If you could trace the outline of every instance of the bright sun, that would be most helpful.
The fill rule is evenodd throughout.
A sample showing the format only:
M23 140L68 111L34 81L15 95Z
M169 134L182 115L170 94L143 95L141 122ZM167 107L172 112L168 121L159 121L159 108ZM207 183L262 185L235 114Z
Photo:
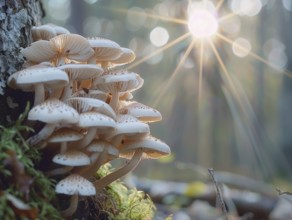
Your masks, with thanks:
M190 14L188 22L188 27L190 31L195 38L206 38L210 37L216 33L218 29L218 22L216 18L213 14L206 10L202 9L197 9L199 10L195 10Z

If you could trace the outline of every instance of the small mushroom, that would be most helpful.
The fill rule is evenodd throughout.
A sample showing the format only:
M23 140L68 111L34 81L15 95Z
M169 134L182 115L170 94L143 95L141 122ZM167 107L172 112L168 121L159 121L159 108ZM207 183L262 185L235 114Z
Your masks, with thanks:
M28 120L39 120L47 124L35 135L29 138L28 143L32 145L35 145L44 140L48 138L54 131L57 127L63 124L67 125L72 124L76 124L79 120L79 115L77 111L73 108L64 103L57 99L47 99L46 101L40 104L33 107L30 111L28 115Z
M60 165L64 165L66 167L58 168L54 169L46 173L47 176L58 175L60 175L69 172L73 167L89 165L90 163L90 158L84 153L80 151L73 150L69 150L71 151L68 151L61 153L55 155L52 160L53 162Z
M64 71L68 74L69 81L68 85L64 87L62 98L62 100L66 100L66 99L70 98L73 93L73 85L74 81L80 81L88 79L92 79L97 77L101 75L103 73L103 69L102 68L95 65L85 64L66 64L59 67L58 68Z
M64 127L66 128L61 128L54 132L48 139L48 143L60 143L61 147L61 148L60 152L63 153L67 151L67 144L68 142L72 142L80 140L84 137L84 135L77 131L69 128Z
M94 38L89 38L88 40L91 47L93 48L94 52L93 56L89 59L88 63L95 64L100 64L102 68L107 69L109 66L109 62L116 59L122 54L122 50L120 46L115 42L108 39L96 37Z
M48 25L42 25L40 26L36 26L32 27L32 37L34 41L41 40L49 40L57 35L55 29L52 27Z
M56 185L55 189L56 193L63 194L71 196L70 203L69 207L61 212L62 216L66 217L70 217L71 216L76 212L78 205L78 196L93 196L97 193L96 192L95 188L91 182L79 175L75 174L70 175L64 179L63 179Z
M117 112L118 109L119 95L122 92L131 92L140 88L143 84L144 80L137 74L132 72L117 70L113 71L110 71L106 72L100 77L96 78L93 82L93 88L94 88L110 93L112 96L110 103L113 109Z
M21 89L25 91L35 91L34 106L39 104L44 101L45 97L45 88L61 88L68 84L68 78L67 73L54 67L41 67L37 68L28 68L17 72L10 76L9 82L14 80L13 86L17 88Z
M157 139L150 136L139 140L123 142L123 146L121 151L120 149L120 156L124 154L124 157L131 158L127 163L127 164L104 177L94 182L94 186L96 187L96 190L100 190L106 186L130 172L136 168L136 167L143 158L156 159L170 154L170 148L163 142Z
M124 112L131 115L135 117L141 121L148 123L151 122L156 122L161 120L162 118L161 113L155 109L138 102L132 101L124 101L123 103L122 101L122 106L119 110L119 111L122 115Z
M116 114L113 110L110 105L109 105L105 102L94 98L78 97L72 97L68 99L64 102L66 103L74 108L80 113L91 111L95 111L106 115L114 119L116 119Z
M80 114L79 122L76 125L82 128L87 128L88 130L83 139L79 141L74 143L74 146L78 148L79 149L81 149L90 144L97 134L101 134L109 132L113 130L116 126L116 122L111 118L103 114L97 112L91 111L89 112L85 112Z
M122 49L122 54L116 59L112 61L111 60L111 65L114 66L118 66L126 64L128 64L134 61L136 57L135 52L128 48L123 48L122 46L121 51Z

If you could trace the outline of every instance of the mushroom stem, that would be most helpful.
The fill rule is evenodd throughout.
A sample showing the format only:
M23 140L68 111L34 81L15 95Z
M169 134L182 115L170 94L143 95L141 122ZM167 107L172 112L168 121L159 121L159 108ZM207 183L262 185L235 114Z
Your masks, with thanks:
M111 92L112 96L109 104L116 113L117 113L118 108L119 96L119 92L112 92L112 94Z
M106 162L107 156L106 158L107 152L107 148L104 148L101 154L95 154L97 157L94 162L90 165L83 168L79 171L77 171L77 173L85 178L88 178L96 173L99 168Z
M91 128L88 128L87 134L85 135L83 139L72 144L72 146L73 146L77 149L81 149L83 148L92 142L93 138L94 139L96 135L97 128L93 127L89 127Z
M70 80L68 85L65 86L63 92L61 100L63 101L71 97L71 96L73 92L73 80Z
M63 86L62 88L58 88L52 91L51 94L50 94L48 99L50 99L54 98L59 99L61 96L63 90Z
M143 155L143 150L141 149L137 150L136 150L130 161L125 165L117 170L102 178L98 180L93 183L97 191L105 187L113 182L118 179L135 169L136 167L139 163L140 162Z
M35 89L34 105L35 106L43 102L44 100L45 93L43 84L42 83L38 83L34 85Z
M61 142L60 147L60 153L65 153L67 150L67 142Z
M76 193L77 194L73 194L70 199L70 204L68 208L62 211L61 210L61 215L64 217L69 217L73 215L76 211L78 206L78 194Z
M71 171L73 167L71 166L68 166L64 167L58 168L48 171L47 173L46 171L46 176L49 176L47 177L52 176L61 175L66 173L70 171L70 169Z
M32 146L37 144L46 139L52 134L57 126L57 124L46 124L38 133L31 137L27 140L28 144Z

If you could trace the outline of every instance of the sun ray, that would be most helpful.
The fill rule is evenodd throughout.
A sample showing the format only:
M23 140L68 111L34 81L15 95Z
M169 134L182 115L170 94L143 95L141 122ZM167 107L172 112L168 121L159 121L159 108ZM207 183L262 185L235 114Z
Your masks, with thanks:
M188 32L183 35L170 42L157 50L150 54L149 54L146 56L135 62L127 67L127 69L131 69L137 66L151 58L156 55L160 53L184 40L192 34Z
M202 87L202 83L203 69L204 47L204 43L202 39L201 38L200 45L200 53L199 68L199 82L198 101L199 105L198 103L198 109L200 105L199 106L201 99Z
M237 47L246 52L249 52L249 55L256 59L256 60L260 61L265 64L269 66L278 71L279 71L271 62L258 55L251 51L247 51L247 49L239 44L233 41L229 38L219 33L216 33L217 36L221 39L230 44L230 45L235 44ZM285 74L290 77L292 77L292 73L291 73L286 70L280 70Z
M219 24L220 23L227 20L236 16L237 16L239 15L233 12L230 13L219 18L218 19Z
M158 15L144 12L140 12L127 9L115 8L114 9L110 9L112 10L123 13L128 13L134 15L146 16L150 18L153 18L158 19L162 21L166 21L171 22L177 24L187 24L187 21L183 19L174 18L165 16Z
M251 120L255 114L248 100L244 98L242 98L242 94L239 94L239 91L235 85L222 59L220 55L213 42L209 40L209 43L212 50L224 74L226 81L226 85L229 86L229 90L231 95L235 98L236 103L239 107L243 114L244 115L246 116L244 121L241 119L242 124L245 124L245 132L247 133L254 150L260 163L262 167L263 171L267 171L266 167L268 167L268 163L267 161L266 154L259 149L259 145L256 136L255 138L255 133L256 129L253 124ZM251 108L247 109L247 106ZM244 91L241 92L244 93Z
M222 6L224 2L224 0L220 0L216 5L215 7L217 12L218 11L219 11Z
M194 38L187 48L184 54L179 63L178 65L177 63L176 69L174 71L171 75L166 84L160 85L162 86L158 89L162 91L159 92L159 94L154 101L153 105L154 107L158 104L161 99L165 94L165 93L170 85L171 84L178 73L181 67L190 53L194 46L195 42Z

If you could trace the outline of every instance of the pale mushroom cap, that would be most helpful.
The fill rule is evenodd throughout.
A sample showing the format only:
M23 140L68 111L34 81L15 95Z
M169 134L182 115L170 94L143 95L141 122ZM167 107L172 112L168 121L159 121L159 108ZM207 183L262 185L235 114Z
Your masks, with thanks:
M84 136L84 135L77 131L69 128L62 128L56 131L49 137L48 142L51 143L71 142L81 140Z
M66 72L71 80L81 80L92 79L99 76L103 73L103 69L100 67L96 65L90 64L66 64L64 65L58 67L58 68Z
M93 54L94 52L91 48L87 39L79 35L75 34L60 34L62 35L58 35L50 40L50 45L56 53L60 56L64 56L69 59L72 60L81 61L85 61L90 58Z
M137 74L132 72L117 70L113 71L106 72L100 77L96 78L96 80L94 80L94 88L104 91L109 92L130 92L138 89L142 87L144 80Z
M172 152L171 151L168 145L160 140L156 138L149 135L149 136L146 137L142 139L136 140L130 140L128 141L126 140L120 150L120 156L128 158L131 158L134 153L137 149L142 149L144 153L143 157L149 159L157 159L168 155Z
M67 34L71 33L70 32L70 31L63 27L50 23L46 24L46 25L51 27L52 28L53 28L56 33L56 35Z
M101 129L105 129L104 131L106 132L108 127L109 128L112 129L116 127L116 122L111 118L103 114L97 112L92 111L88 112L85 112L80 114L80 118L78 123L77 126L82 127L88 128L89 127L95 127Z
M48 99L44 102L40 104L33 107L30 111L28 115L28 119L31 120L38 120L43 122L52 124L57 123L76 124L79 120L79 115L77 111L73 108L64 103L59 100L54 98L55 99Z
M111 40L97 37L93 38L89 38L88 40L90 45L94 50L94 58L95 58L97 62L102 61L109 61L117 59L122 53L122 49L121 49L120 45L115 42Z
M16 83L19 88L26 90L31 86L31 90L34 90L34 84L41 83L45 85L46 86L53 88L63 87L68 84L69 80L67 75L66 72L65 72L54 67L43 67L39 68L29 68L21 70L19 72L16 78Z
M48 25L42 25L40 26L36 26L32 27L32 36L34 40L34 41L39 40L49 40L57 35L56 32L53 27L52 27Z
M91 182L79 175L75 174L72 174L70 175L64 179L63 179L56 185L55 189L56 193L64 194L69 195L78 194L84 196L92 196L96 194L96 190L94 186Z
M125 102L122 102L123 107L118 111L123 112L124 112L133 116L137 118L141 121L146 122L153 122L160 121L162 118L161 113L155 109L138 102L129 101L127 102L123 101Z
M123 48L122 46L121 50L122 48L122 54L116 59L111 62L115 65L121 65L130 63L134 61L136 57L135 52L128 48Z
M38 40L40 41L33 42L30 46L25 48L21 50L21 52L27 60L39 63L52 60L56 54L56 53L50 45L50 42L45 40Z
M66 166L84 166L90 164L90 158L84 153L83 152L70 150L63 153L56 154L53 158L52 161L55 163Z
M118 115L117 118L117 123L116 128L113 132L112 136L118 135L123 134L121 135L132 136L144 136L149 134L150 130L149 125L140 121L136 118L133 116L126 114L122 115Z
M107 152L108 156L114 157L118 157L119 156L119 152L117 148L116 148L110 143L106 141L102 140L94 140L87 146L86 150L90 152L100 153L105 149L103 148L107 148Z
M66 103L76 109L79 113L86 112L93 110L100 113L104 114L114 119L116 118L116 114L110 105L109 106L106 102L96 99L92 98L80 97L71 97L65 101Z

